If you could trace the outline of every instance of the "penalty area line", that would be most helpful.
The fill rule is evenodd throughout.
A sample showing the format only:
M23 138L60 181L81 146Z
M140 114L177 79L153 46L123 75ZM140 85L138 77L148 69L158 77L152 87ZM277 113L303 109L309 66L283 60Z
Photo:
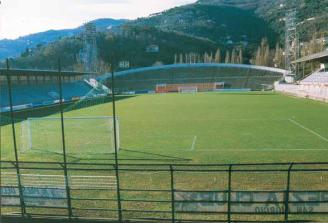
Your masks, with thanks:
M289 151L287 152L294 151L328 151L328 147L327 149L271 149L267 148L269 149L230 149L212 150L197 150L197 153L206 152L240 152L265 152L282 151Z
M197 136L194 136L193 141L191 146L190 151L194 151L195 149L196 142L197 140Z
M315 135L325 141L328 142L328 139L325 137L321 135L313 130L310 129L298 122L292 119L288 119L290 122L299 127L313 134L314 135Z

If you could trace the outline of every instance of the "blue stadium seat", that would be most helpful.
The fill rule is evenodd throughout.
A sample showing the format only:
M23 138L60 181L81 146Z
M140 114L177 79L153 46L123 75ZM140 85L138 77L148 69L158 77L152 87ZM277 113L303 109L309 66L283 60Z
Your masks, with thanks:
M12 89L13 105L37 104L46 104L54 101L59 99L59 90L58 85L54 84L35 84L21 85L13 84ZM78 81L80 82L63 83L63 98L66 100L70 100L74 97L81 97L87 95L92 89L92 87L82 81ZM0 107L5 107L9 106L8 86L4 85L5 86L1 86L1 96Z

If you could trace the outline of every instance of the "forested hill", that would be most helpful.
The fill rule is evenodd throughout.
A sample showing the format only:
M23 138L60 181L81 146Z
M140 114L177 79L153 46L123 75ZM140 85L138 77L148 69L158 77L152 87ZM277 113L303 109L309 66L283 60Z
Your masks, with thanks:
M201 61L209 60L205 54L206 53L213 59L219 47L221 50L221 62L229 50L231 54L234 49L243 51L243 62L248 63L253 56L262 38L268 37L273 47L276 40L276 36L263 19L257 17L252 11L231 7L195 4L183 6L171 9L162 13L145 18L136 20L103 32L99 32L97 40L99 55L99 59L105 62L109 62L112 57L108 56L115 53L116 61L125 60L129 61L132 67L149 66L156 64L169 64L182 60L184 61L191 57ZM42 46L34 49L30 52L25 53L13 62L16 67L25 68L29 67L36 68L51 68L56 66L56 57L63 57L64 65L68 70L74 68L78 63L77 59L82 46L81 38L78 35L73 37L62 39L47 46ZM159 53L146 53L148 45L155 45L159 46Z
M123 33L113 33L97 32L97 40L99 59L101 61L100 67L105 65L105 63L113 62L117 63L124 60L130 62L131 67L137 67L152 66L156 64L170 64L174 63L175 55L182 55L184 60L186 54L192 53L196 54L200 57L206 52L215 52L218 46L217 44L207 40L187 36L172 32L161 31L152 27L135 27L125 26ZM64 68L69 70L74 69L79 69L78 55L82 48L82 39L79 35L74 37L66 38L59 40L48 45L36 48L27 55L24 55L11 61L12 67L21 68L57 69L57 59L61 58ZM148 47L156 44L159 48L159 52L147 52ZM111 60L115 57L115 61Z
M155 27L159 29L164 30L179 32L193 36L205 38L223 45L236 45L240 43L259 43L263 37L268 37L271 42L275 42L276 38L276 34L271 30L266 21L254 14L254 12L250 10L246 10L234 7L221 6L197 4L192 4L174 8L151 16L146 18L139 19L130 23L134 25Z
M298 23L303 23L297 28L299 28L301 40L308 41L312 37L313 33L318 33L318 35L328 35L328 22L327 24L328 16L328 0L199 0L197 4L207 5L226 6L237 7L237 8L253 10L258 17L262 18L267 21L272 29L273 29L283 37L285 24L284 18L287 10L292 9L297 9L297 17Z
M328 34L328 0L200 0L196 3L175 8L143 18L128 22L124 21L119 25L107 30L108 24L104 19L105 29L99 30L97 37L99 59L103 64L111 62L111 58L115 58L116 62L124 60L129 61L132 67L151 66L155 64L170 64L175 62L191 61L212 61L220 47L220 62L236 62L233 58L241 51L242 62L268 66L273 66L273 58L283 58L283 50L285 19L286 10L296 8L298 12L298 23L302 41L307 41L312 38L313 33L320 35ZM76 35L62 38L48 45L39 45L23 53L11 63L18 68L55 68L57 57L61 57L66 69L75 69L80 66L78 58L82 48L81 35ZM157 52L148 52L147 48L152 45L159 48ZM267 63L256 63L262 57L266 58ZM284 63L278 63L281 68ZM314 37L313 43L317 42Z

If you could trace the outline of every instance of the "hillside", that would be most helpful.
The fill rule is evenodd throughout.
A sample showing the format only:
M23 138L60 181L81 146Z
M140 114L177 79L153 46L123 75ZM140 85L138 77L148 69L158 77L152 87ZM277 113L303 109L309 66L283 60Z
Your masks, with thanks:
M301 23L298 28L299 28L301 40L308 41L312 37L313 33L317 32L321 34L328 35L328 26L327 22L328 16L327 12L328 10L328 0L232 0L199 0L197 4L205 5L228 6L235 7L243 9L252 9L255 13L257 15L267 21L275 32L280 33L281 40L283 40L284 34L284 29L285 25L284 18L287 10L294 8L297 10L298 23ZM309 19L314 17L314 20L306 21Z
M19 38L14 40L10 40L6 39L0 40L0 60L4 59L8 57L17 57L28 48L30 49L42 45L46 45L62 38L69 37L76 35L82 31L83 27L81 26L74 29L54 30L50 30L25 36ZM97 20L93 21L99 31L104 31L109 28L121 25L127 21L127 20L102 19Z
M259 45L264 42L267 48L267 58L269 62L263 65L272 66L274 53L273 49L278 41L282 48L284 40L285 14L287 10L294 7L298 8L299 28L302 41L307 41L312 38L313 33L325 34L328 30L327 16L324 11L328 9L328 0L199 0L197 3L174 8L166 11L132 21L104 19L94 21L99 31L97 39L100 60L109 63L114 56L117 61L125 60L129 61L132 67L149 66L156 64L168 64L182 60L187 60L188 54L197 57L197 61L204 61L207 56L215 54L217 48L221 48L221 57L224 58L227 54L241 50L243 51L243 62L257 61L255 57ZM1 44L8 40L0 41L0 59L2 54L6 53L6 49L21 49L15 53L22 56L14 61L15 66L21 68L54 68L56 59L61 56L67 68L73 69L78 62L78 56L82 47L82 42L79 33L82 27L71 30L50 31L21 38L15 41L17 45L21 39L24 46L16 47L8 47L11 43L7 43L7 48L2 48ZM159 53L147 53L146 48L151 45L159 46ZM26 48L26 43L29 50L21 54ZM43 39L47 42L40 43ZM206 51L208 55L204 55Z
M219 45L207 40L191 37L175 33L157 30L156 28L146 27L135 27L125 26L123 33L112 33L98 32L97 39L99 58L101 61L112 62L112 58L115 58L115 63L124 60L130 61L131 67L136 67L151 66L155 64L172 64L176 53L196 53L201 55L205 52L215 52ZM82 38L78 35L73 37L61 39L48 45L37 48L29 55L24 56L11 61L12 67L21 68L57 69L57 58L61 58L65 69L73 69L74 65L78 64L78 57L79 53L82 48ZM155 53L147 52L146 48L155 43L159 48L159 52Z
M271 0L268 0L247 0L200 0L196 3L201 4L207 4L211 5L224 6L235 7L243 9L256 9L261 3L262 2L267 2Z
M274 32L269 28L267 23L256 15L252 10L246 10L234 7L220 6L201 4L191 4L184 6L174 8L154 15L150 17L144 18L131 22L134 25L155 27L164 30L179 32L193 36L206 38L219 44L228 46L231 45L237 45L258 44L263 37L268 37L271 42L275 42L276 36Z

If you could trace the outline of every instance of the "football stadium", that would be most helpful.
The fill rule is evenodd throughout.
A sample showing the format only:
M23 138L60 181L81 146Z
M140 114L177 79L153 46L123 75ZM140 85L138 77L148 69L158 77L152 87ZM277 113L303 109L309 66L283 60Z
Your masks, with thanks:
M328 222L328 0L135 0L115 1L109 0L77 1L0 0L0 223L250 223L302 223Z
M99 221L174 222L245 222L299 222L325 219L326 214L328 176L327 165L328 133L327 104L321 100L312 100L274 89L278 84L280 88L293 86L279 82L285 76L286 70L257 66L229 64L181 64L132 69L100 75L76 72L10 69L9 63L7 69L1 69L1 145L2 213L6 216L20 216L52 219L91 219ZM322 82L322 78L312 78L314 88ZM326 73L319 73L325 77Z

